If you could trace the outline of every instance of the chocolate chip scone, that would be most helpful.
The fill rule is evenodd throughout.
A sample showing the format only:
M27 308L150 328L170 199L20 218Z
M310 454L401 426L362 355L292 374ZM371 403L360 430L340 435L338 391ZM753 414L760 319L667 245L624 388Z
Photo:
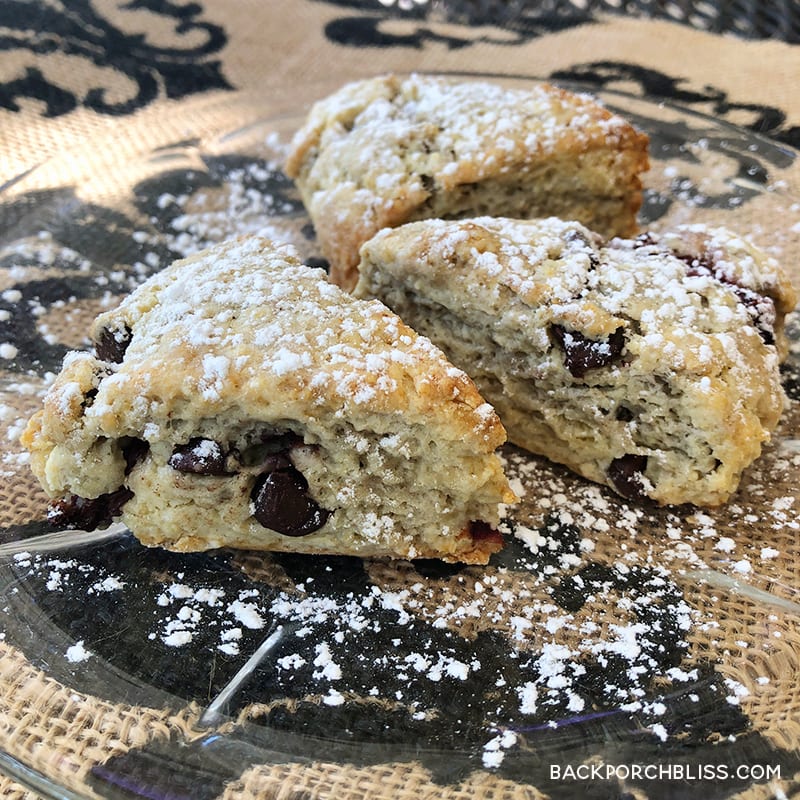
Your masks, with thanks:
M727 230L690 226L660 235L645 234L635 239L604 240L577 223L552 219L521 221L486 217L465 221L421 221L379 233L363 247L356 296L380 298L409 324L441 346L454 363L468 372L499 414L511 442L563 464L629 498L649 498L662 504L716 505L726 501L737 488L743 471L758 455L778 422L785 402L778 365L787 348L782 322L797 298L776 262Z
M648 137L591 98L546 85L533 85L528 89L509 89L484 81L455 81L420 75L404 77L389 75L350 84L314 105L303 127L296 133L287 162L287 173L295 179L315 229L322 252L331 264L331 280L350 291L357 280L358 248L379 229L425 218L456 218L484 214L526 217L553 215L578 220L606 235L633 235L642 198L640 173L648 168Z
M147 281L112 311L100 315L92 330L96 353L71 353L23 436L33 470L50 496L61 522L78 527L100 526L118 515L142 543L184 552L223 547L365 556L434 557L481 564L503 544L496 530L498 504L515 500L495 450L505 439L504 428L468 377L378 301L356 300L328 282L323 271L303 266L288 249L256 238L222 245L176 263Z

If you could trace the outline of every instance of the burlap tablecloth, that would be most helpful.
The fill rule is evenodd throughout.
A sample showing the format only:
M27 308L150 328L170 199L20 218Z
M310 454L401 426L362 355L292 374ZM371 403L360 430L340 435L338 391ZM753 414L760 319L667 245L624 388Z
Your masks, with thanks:
M211 0L183 5L157 2L0 2L0 184L7 200L22 204L57 187L79 187L97 202L114 195L136 158L250 124L254 114L296 115L332 87L347 80L389 71L465 72L558 79L668 100L757 132L790 149L800 147L800 47L776 39L758 40L707 33L685 22L591 11L586 4L515 3L516 16L497 13L503 24L494 24L462 4L458 13L439 2L382 3L369 0ZM797 492L797 397L780 440L764 469L781 468L753 494L739 499L739 516L698 517L694 531L710 526L709 551L720 552L735 539L738 555L768 551L749 593L738 589L749 578L744 566L694 599L703 612L717 609L725 625L692 631L703 652L720 655L713 674L743 689L739 706L750 728L773 747L774 762L783 764L780 778L709 790L702 781L670 783L659 796L787 797L799 792L800 692L795 677L800 664L800 633L794 604L800 593ZM148 708L77 690L28 660L22 650L0 639L0 747L26 765L89 797L112 790L87 777L97 765L160 742L195 738L200 707ZM360 798L528 798L554 796L648 797L638 783L579 781L566 788L524 775L477 769L455 781L432 777L425 761L361 763L330 757L322 744L316 757L295 763L235 763L226 785L210 796L208 786L174 789L179 797ZM13 415L6 417L3 525L25 524L41 503L18 458ZM674 520L664 513L636 532L636 548L662 548ZM763 542L749 529L745 511L756 507L772 521L770 542ZM779 246L782 253L798 254L797 198ZM368 577L385 588L416 585L419 575L404 581L373 564ZM0 794L11 799L36 796L10 779L0 778ZM50 329L58 335L84 318L77 314ZM35 393L20 400L20 412L28 413L38 402ZM619 552L600 538L595 555ZM770 652L753 653L753 642L771 641ZM707 735L721 741L728 735L721 728ZM800 265L789 263L796 280L800 284ZM14 284L9 271L2 290ZM254 706L251 717L269 713ZM736 755L747 763L745 746Z

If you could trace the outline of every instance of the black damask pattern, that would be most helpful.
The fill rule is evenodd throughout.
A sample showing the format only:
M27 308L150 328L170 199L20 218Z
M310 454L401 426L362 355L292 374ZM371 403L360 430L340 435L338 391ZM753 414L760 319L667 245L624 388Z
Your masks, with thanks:
M664 697L655 677L685 662L690 648L672 611L682 604L682 591L659 571L636 567L626 572L588 559L576 573L560 573L553 581L552 601L571 614L598 595L630 598L635 620L650 630L638 659L584 656L584 674L576 685L587 710L576 713L558 703L542 702L535 713L521 714L516 686L543 678L541 658L537 650L518 649L499 631L481 630L474 639L421 621L403 622L391 608L371 607L369 627L336 635L347 628L334 616L311 623L311 635L284 638L266 663L259 664L225 711L233 718L250 703L266 703L265 713L226 737L213 732L192 742L158 740L113 758L92 770L91 782L104 796L113 788L136 790L135 796L213 798L267 752L275 762L314 760L323 742L326 759L360 766L419 759L437 783L454 786L480 768L488 722L516 733L522 746L508 752L497 773L508 780L545 787L554 800L574 798L575 785L553 781L547 769L551 763L580 763L601 751L607 763L744 764L757 752L790 774L798 768L797 755L776 750L756 733L748 732L748 721L739 707L718 701L727 693L722 675L709 662L694 662L698 678ZM191 646L193 658L148 635L161 607L160 592L176 577L193 588L214 586L232 597L245 590L266 608L282 593L278 586L249 579L231 563L231 553L180 554L143 547L129 536L72 555L76 562L67 592L46 591L49 570L33 570L26 577L38 600L35 612L22 597L5 610L20 617L41 612L71 640L87 641L98 658L83 663L80 669L20 633L36 627L20 626L13 639L34 664L46 663L49 674L81 691L98 692L112 702L128 703L130 686L138 682L160 687L167 705L204 704L224 688L275 624L287 624L283 618L269 619L264 630L244 629L238 656L224 656L215 649L220 630L212 624L199 629ZM349 599L369 597L374 585L360 558L266 554L294 584L307 586L308 600L343 606ZM613 693L640 664L652 678L630 678L650 699L667 702L667 710L657 718L673 737L667 744L647 735L648 712L626 710ZM346 666L348 688L355 698L339 706L321 706L314 662L317 643L329 642L333 660ZM419 653L470 662L479 652L481 667L464 679L445 676L437 682L395 669L405 656ZM581 530L547 520L541 532L564 545L562 553L576 549ZM402 692L405 703L437 711L422 718L392 703L361 703L375 685L386 699ZM528 562L528 552L513 538L501 556L509 572ZM652 800L675 798L672 784L637 780ZM125 574L125 584L116 592L92 592L99 575ZM745 782L703 783L707 798L724 798ZM585 788L589 797L625 796L616 780ZM274 669L277 660L290 656L303 662L287 672ZM127 676L123 682L110 678L106 662Z
M136 92L121 100L109 100L111 85L92 85L79 97L69 87L55 82L32 63L22 68L18 76L0 85L0 107L17 112L21 108L18 100L24 97L41 101L44 105L44 115L50 117L60 116L82 106L104 115L124 115L142 108L160 97L179 98L195 93L218 89L227 90L233 88L223 74L221 61L208 57L220 52L228 40L224 28L201 19L203 8L199 3L176 4L165 0L132 0L123 7L129 10L144 9L172 20L175 43L173 47L160 47L149 43L142 33L129 33L117 27L94 8L91 0L63 0L56 4L40 0L4 0L0 5L0 51L24 50L40 61L53 53L81 57L98 67L111 70L134 85ZM204 35L201 44L189 46L185 44L187 35L196 36L199 31Z
M627 90L633 85L641 97L662 98L724 119L743 114L750 115L750 121L737 120L738 124L749 130L800 149L800 126L786 126L786 113L776 107L760 103L732 101L727 92L714 86L705 86L699 89L688 86L688 78L672 75L639 65L613 61L599 61L575 64L572 68L551 72L550 79L574 81L601 89L612 89L620 85Z
M404 5L397 2L387 9L367 0L316 0L358 13L341 16L327 24L325 31L327 38L338 45L363 48L407 47L419 50L431 44L444 45L451 49L460 49L486 44L509 46L523 45L541 36L595 21L596 12L614 10L602 2L590 2L580 6L567 2L544 4L521 0L506 3L461 1ZM572 68L553 72L550 78L579 82L600 88L611 88L620 83L637 85L640 96L665 99L709 113L800 149L800 126L786 126L786 113L779 108L761 103L732 101L727 92L714 86L690 87L685 77L671 75L639 65L610 61L576 63ZM410 24L404 31L388 24L399 19L407 20ZM463 26L459 34L453 34L453 23ZM445 34L441 22L450 23ZM749 116L749 121L741 122L742 115Z
M444 45L451 49L460 49L482 44L509 46L521 45L541 36L591 22L594 18L588 11L567 3L541 5L515 2L505 3L492 3L491 13L480 3L431 3L406 5L397 3L387 8L367 0L321 0L360 13L353 15L340 17L330 22L325 29L326 37L336 44L353 47L410 47L418 50L430 44ZM389 29L388 22L398 18L415 21L415 25L404 32ZM452 33L452 27L445 33L437 29L438 21L461 25L459 35Z
M665 697L656 676L688 662L691 653L673 613L683 602L682 588L649 569L618 570L586 557L577 571L558 571L562 555L578 557L583 530L549 520L539 532L560 547L542 552L531 566L526 549L514 538L492 564L507 571L524 570L539 585L552 573L548 596L564 614L578 614L595 595L660 598L651 604L633 602L636 620L654 632L632 664L647 670L639 684L647 699L664 701L669 707L658 719L670 736L665 743L643 734L652 718L623 708L607 684L609 674L621 688L631 660L582 655L583 678L575 687L587 711L572 712L561 699L523 716L515 686L540 680L545 670L536 652L522 649L494 630L481 630L474 640L417 620L402 625L390 608L374 608L374 626L339 639L335 622L316 624L313 636L282 644L274 657L300 656L303 663L286 676L261 666L226 709L233 717L250 703L275 702L267 714L233 736L208 735L192 741L154 741L94 768L90 780L102 795L211 798L267 754L274 760L314 760L323 744L326 758L360 765L415 758L442 784L455 784L480 767L488 723L514 731L522 745L507 754L497 772L505 779L546 787L553 800L567 800L579 792L586 798L633 797L631 789L645 788L653 800L677 797L675 784L556 784L549 778L548 763L579 763L600 755L618 763L737 764L760 757L794 775L800 766L796 753L778 751L754 730L740 707L720 702L727 692L722 674L709 662L698 663L698 679ZM176 576L196 588L221 587L231 596L251 590L267 607L279 588L246 577L227 554L176 554L142 548L129 536L75 555L80 566L67 593L47 589L48 572L27 575L16 563L6 567L35 592L36 605L20 592L4 611L19 620L42 614L71 641L85 640L97 657L77 667L37 637L34 617L8 638L54 678L114 702L129 703L132 685L159 686L169 707L203 706L229 682L263 638L263 631L244 630L240 653L225 656L218 651L219 629L198 629L190 657L151 635L162 588ZM13 313L23 307L51 308L68 292L80 301L123 292L147 274L130 266L157 255L148 272L181 255L168 244L172 225L185 208L164 198L195 195L225 185L232 173L255 163L252 156L205 157L203 170L178 170L132 188L136 218L80 200L71 190L53 190L0 204L0 229L13 230L18 240L35 240L46 215L62 283L51 278L15 283L0 305L0 338L20 351L4 368L13 376L56 371L66 347L47 342L32 315ZM21 96L41 100L44 114L53 118L82 106L107 114L125 114L161 96L180 97L213 88L230 88L217 61L203 61L225 45L224 30L201 21L202 6L155 0L133 0L127 8L145 8L174 20L176 37L201 29L207 37L199 48L160 50L107 24L85 0L54 6L42 0L24 4L28 17L10 14L22 1L0 3L0 47L24 48L38 57L61 49L132 77L138 88L135 98L116 104L106 102L104 86L78 97L31 66L0 88L0 105L15 111ZM356 0L336 4L359 12L329 24L327 36L342 46L423 48L433 42L464 49L480 42L523 44L559 25L580 24L578 16L551 21L532 12L472 37L467 24L459 34L438 32L424 6L392 10L411 22L406 36L389 30L375 2ZM778 108L733 102L722 90L688 88L684 79L631 64L593 61L550 76L603 89L634 86L640 96L661 96L715 115L752 114L748 128L796 144L800 133ZM336 602L372 595L373 581L361 560L278 555L266 557L296 586L305 586L311 599ZM465 663L478 651L483 665L464 680L451 678L436 684L401 676L379 656L393 652L396 663L415 653L441 653ZM358 695L339 706L321 707L313 665L316 642L329 641L333 658L348 667L348 682ZM289 179L261 160L241 185L274 197L283 217L301 216L302 207ZM731 170L753 184L766 185L771 166L780 166L781 148L771 146L755 152L724 143ZM685 164L696 156L682 148L692 132L682 123L655 126L653 156ZM389 699L399 692L437 714L417 719L406 709L361 702L374 685ZM730 180L730 194L705 197L689 188L691 203L731 207L731 200L747 202L754 190ZM469 571L462 566L422 561L413 565L419 579L433 583ZM117 592L89 594L99 574L125 574L127 583ZM0 260L0 271L35 265L34 257L13 246ZM669 208L673 197L650 192L645 217L652 221ZM744 783L703 784L705 800L728 797ZM37 523L0 531L1 536L38 534ZM85 274L64 252L91 262L93 271ZM708 147L717 154L724 144L711 136ZM144 243L133 236L145 228L152 234ZM796 395L797 369L786 376Z
M754 0L718 0L712 3L683 0L662 0L656 3L651 0L554 0L544 3L539 0L442 0L423 3L397 1L387 7L378 0L316 0L344 8L410 19L440 20L478 26L493 25L509 29L519 25L545 25L549 31L558 30L580 18L591 19L594 15L623 14L627 16L661 19L716 33L730 33L749 39L780 39L792 43L800 42L800 8L793 2L765 3Z

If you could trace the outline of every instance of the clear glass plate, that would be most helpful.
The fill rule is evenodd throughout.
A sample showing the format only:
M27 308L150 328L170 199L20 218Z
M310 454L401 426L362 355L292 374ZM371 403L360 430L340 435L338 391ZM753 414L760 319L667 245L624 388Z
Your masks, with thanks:
M792 351L783 373L790 404L778 433L728 506L713 510L639 506L510 446L503 451L512 478L525 497L502 523L508 546L485 567L231 552L186 555L144 548L120 527L80 543L72 533L44 549L46 499L31 476L17 438L68 349L86 347L90 319L170 261L233 235L257 233L294 243L303 258L319 264L320 256L298 194L280 169L286 147L306 111L296 102L238 95L214 106L186 103L161 131L138 118L111 136L39 165L0 190L0 414L4 431L0 542L15 543L0 559L0 685L5 723L0 727L0 770L53 797L217 797L230 784L243 796L271 796L291 783L314 797L327 795L333 775L350 776L339 797L391 797L392 780L417 780L426 797L456 797L458 790L499 796L517 784L556 797L573 797L577 786L568 769L603 763L603 793L645 791L654 798L698 780L709 797L730 796L755 782L790 788L800 765L800 716L795 677L800 664L800 564L798 324L791 320ZM647 175L641 225L655 229L691 221L728 225L799 270L800 208L798 153L714 119L666 104L619 93L599 95L651 136L652 168ZM511 85L530 85L530 79L487 77ZM335 87L307 87L309 99Z

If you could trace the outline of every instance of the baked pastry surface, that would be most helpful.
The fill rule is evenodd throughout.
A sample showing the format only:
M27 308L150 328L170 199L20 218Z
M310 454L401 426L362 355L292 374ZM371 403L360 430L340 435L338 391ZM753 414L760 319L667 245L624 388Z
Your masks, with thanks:
M778 366L787 349L783 319L797 299L777 263L729 231L687 225L671 233L607 241L577 223L554 219L524 221L484 217L461 221L419 221L379 233L362 248L356 297L378 297L415 329L438 343L456 365L470 374L485 397L496 407L511 442L556 461L631 498L649 498L662 504L719 505L737 489L743 470L756 458L778 422L785 403Z
M647 137L588 97L545 85L532 85L529 90L507 89L485 81L456 81L419 75L404 77L390 75L349 84L313 106L307 120L294 138L285 170L297 183L324 255L330 261L332 281L349 290L356 284L359 246L380 229L419 219L468 217L483 214L515 217L554 216L579 220L605 235L634 235L641 198L640 173L648 168Z
M222 547L367 556L437 557L481 564L503 544L497 531L498 504L515 500L494 450L506 439L503 427L470 379L447 361L439 349L415 333L379 302L356 300L328 282L322 270L305 267L288 249L254 237L225 244L178 262L145 282L115 309L99 316L91 332L97 354L72 352L23 436L33 470L55 502L56 514L76 527L101 525L118 515L142 543L184 552Z

